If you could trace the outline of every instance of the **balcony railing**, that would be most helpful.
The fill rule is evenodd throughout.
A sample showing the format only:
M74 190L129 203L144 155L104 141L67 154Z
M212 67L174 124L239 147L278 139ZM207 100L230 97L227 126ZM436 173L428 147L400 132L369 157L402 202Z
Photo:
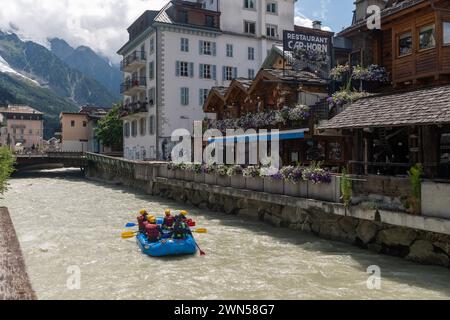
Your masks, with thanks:
M134 103L129 103L123 106L122 107L120 110L120 115L121 117L125 117L130 115L140 113L144 113L148 111L147 106L148 108L148 103L146 102L132 102Z
M131 72L140 67L146 64L146 52L144 51L135 51L124 59L121 63L121 70L127 72Z
M132 94L143 89L145 90L147 84L146 77L140 77L138 78L134 78L128 79L123 83L121 85L121 94Z

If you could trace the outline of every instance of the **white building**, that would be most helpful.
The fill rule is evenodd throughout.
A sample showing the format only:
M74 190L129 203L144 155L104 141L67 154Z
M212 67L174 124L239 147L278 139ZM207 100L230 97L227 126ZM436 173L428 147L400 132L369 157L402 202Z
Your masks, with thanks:
M124 96L124 156L129 159L155 159L168 160L172 146L171 135L174 130L182 128L192 131L194 121L205 119L202 107L211 87L229 84L231 80L238 77L253 78L261 66L273 44L281 40L283 30L294 30L294 0L193 0L187 1L173 0L159 11L146 11L128 30L131 39L117 52L124 57L122 67L124 74L124 82L121 90Z

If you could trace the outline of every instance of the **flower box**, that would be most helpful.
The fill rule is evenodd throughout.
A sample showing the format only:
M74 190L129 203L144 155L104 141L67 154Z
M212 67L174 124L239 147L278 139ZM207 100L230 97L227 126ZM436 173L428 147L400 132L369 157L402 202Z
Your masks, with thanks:
M284 181L282 180L277 180L270 177L264 177L264 192L275 194L283 194L284 192Z
M231 180L229 176L227 176L217 175L217 185L224 187L229 187L231 184Z
M178 180L184 180L185 178L185 170L183 169L176 169L175 172L175 178Z
M186 171L185 169L184 180L187 181L194 181L194 172L190 171Z
M195 173L194 176L194 181L198 183L205 183L205 174L203 173Z
M168 169L167 174L167 178L169 179L173 179L177 178L175 176L176 171L171 169Z
M158 167L158 175L159 177L168 178L169 172L168 174L169 169L168 171L168 165L166 164L160 164Z
M284 194L288 196L306 198L308 197L308 183L305 181L295 182L289 181L285 181L284 184Z
M262 178L258 177L246 177L246 188L250 190L257 191L264 191L264 181Z
M340 202L340 185L338 177L332 177L331 183L323 183L315 184L309 181L308 182L308 198L318 200L337 203Z
M231 176L231 187L241 189L245 189L246 187L246 178L241 175L233 175L235 176Z
M216 185L217 183L217 178L215 173L205 173L205 183L207 184Z

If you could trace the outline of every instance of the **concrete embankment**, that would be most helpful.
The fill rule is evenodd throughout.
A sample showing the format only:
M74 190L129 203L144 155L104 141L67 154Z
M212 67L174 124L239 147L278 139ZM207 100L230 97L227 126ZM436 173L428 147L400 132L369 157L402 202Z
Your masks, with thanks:
M409 215L403 212L387 211L370 207L356 206L345 208L343 204L309 199L214 185L204 183L164 177L166 169L161 169L164 164L141 163L107 158L93 158L89 163L87 177L109 182L120 183L152 195L156 195L220 213L250 217L270 224L276 227L283 227L311 233L323 238L344 242L379 253L395 256L419 263L450 267L450 220L435 218Z
M20 246L14 227L7 208L0 207L0 300L35 300L36 296L30 284Z

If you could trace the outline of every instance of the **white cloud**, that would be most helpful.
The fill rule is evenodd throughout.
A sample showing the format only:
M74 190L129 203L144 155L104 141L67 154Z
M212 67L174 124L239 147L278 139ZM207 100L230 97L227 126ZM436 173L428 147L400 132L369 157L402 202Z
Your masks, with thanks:
M21 35L24 39L32 40L45 45L47 38L58 37L65 40L74 47L85 45L117 62L121 58L115 54L119 48L128 40L128 34L126 30L145 10L158 10L170 0L43 0L1 0L0 21L0 30L10 30ZM295 22L299 25L311 27L313 21L297 11ZM321 0L321 12L320 17L326 17L327 11L326 6L329 0ZM326 31L331 29L325 27Z
M46 37L61 37L73 46L86 45L118 62L119 57L115 53L128 39L127 27L146 10L158 10L169 0L44 0L2 0L0 15L0 29L9 30L24 35L28 39L32 39L44 45Z
M295 25L307 27L312 28L313 24L313 20L306 17L307 16L297 14L297 15L295 18ZM332 31L332 29L330 27L324 26L323 25L322 30L328 31Z

